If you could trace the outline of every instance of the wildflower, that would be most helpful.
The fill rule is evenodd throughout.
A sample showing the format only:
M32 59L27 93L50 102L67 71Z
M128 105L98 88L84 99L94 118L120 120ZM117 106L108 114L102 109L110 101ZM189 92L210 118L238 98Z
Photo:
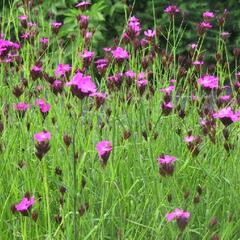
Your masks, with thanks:
M214 18L215 18L215 16L213 12L207 11L203 13L203 15L204 21L208 21Z
M67 83L66 82L66 86L71 86L71 90L73 94L74 95L81 99L85 96L88 96L93 93L96 92L96 85L92 82L91 77L92 76L85 76L80 72L78 72L72 79L72 80Z
M163 115L167 116L168 115L172 112L174 106L172 102L170 101L168 102L163 102L161 106Z
M18 103L14 105L14 109L18 111L26 111L30 106L30 105L23 102L19 102L21 103Z
M20 21L23 28L27 28L27 22L28 16L24 15L20 16L18 18Z
M96 146L96 150L98 151L98 155L101 160L102 166L105 167L109 158L110 154L112 150L112 143L109 141L103 140L105 141L98 142Z
M56 34L58 33L60 29L63 24L60 22L55 22L51 23L52 32Z
M105 74L106 71L108 66L108 60L106 59L100 59L95 62L96 66L97 69L99 74L101 75Z
M176 157L168 155L160 155L157 159L159 163L159 169L160 175L165 176L172 176L174 171L174 164L172 164L176 161Z
M185 144L186 143L188 148L194 156L198 155L200 151L199 149L199 145L201 142L202 141L200 137L198 136L193 136L191 131L189 131L188 136L187 135L184 139Z
M129 19L128 24L126 35L127 36L131 39L133 40L134 39L138 36L139 36L141 31L141 27L139 19L134 16L133 16Z
M143 72L141 72L138 76L137 82L137 86L139 90L141 96L143 94L145 90L148 83L148 81L145 77L145 73Z
M44 131L42 132L36 133L34 136L34 138L37 142L35 146L37 151L35 153L37 157L38 157L40 161L44 156L50 149L49 140L50 142L51 136L50 132Z
M20 102L14 105L14 108L17 112L19 116L19 117L23 118L28 108L29 110L30 106L30 105L23 102Z
M56 80L51 84L51 88L54 94L57 95L58 93L61 94L62 93L64 84L63 83L61 80Z
M37 65L36 65L32 67L30 71L31 76L33 80L37 80L35 79L42 77L42 67Z
M31 207L35 204L35 198L33 197L28 196L24 196L22 200L17 204L13 207L15 208L14 210L21 213L22 215L27 216L29 211L30 211Z
M172 92L175 88L173 85L169 85L169 86L165 88L161 88L160 91L161 92L167 94L171 94Z
M40 42L42 46L42 49L45 50L47 49L49 43L49 39L47 38L40 38Z
M79 25L81 30L86 30L88 28L89 20L89 16L81 15L78 17Z
M198 79L198 83L205 89L209 90L214 89L218 87L218 84L219 78L214 76L209 75L205 75Z
M173 16L180 12L180 9L175 5L170 5L164 9L164 13L166 13L172 16Z
M150 29L145 31L144 30L144 34L149 41L150 41L155 37L156 33L156 32Z
M70 73L71 71L71 66L68 64L58 64L57 68L55 70L55 76L57 77L61 77L66 75Z
M123 73L116 73L115 75L111 76L108 77L108 88L113 89L116 87L116 89L120 88L121 86L124 75Z
M96 107L97 109L102 105L104 104L106 97L107 96L106 93L96 92L89 95L92 97L94 97L96 103Z
M230 34L229 32L221 32L220 35L221 36L223 40L227 40L229 38Z
M129 70L125 72L126 81L128 86L130 87L131 86L133 81L136 77L136 73L131 70Z
M95 53L96 52L87 51L89 50L84 50L83 53L80 54L80 57L83 58L83 63L85 67L88 67L91 62L93 61L93 57Z
M87 1L81 1L83 2L79 2L79 3L75 5L75 7L81 10L86 10L88 6L89 7L91 4L91 2Z
M212 29L212 27L213 27L211 23L204 21L202 23L201 21L198 25L198 27L197 31L199 34L200 35L204 34L206 30Z
M239 120L239 113L234 113L231 108L232 107L222 108L219 112L213 114L213 118L220 119L221 121L226 127L230 125L230 124Z
M167 221L170 222L174 220L178 221L177 222L177 226L178 224L179 229L183 231L187 225L190 217L190 213L186 211L184 211L181 209L176 208L173 212L168 213L166 216Z
M117 49L111 51L114 58L118 63L120 63L127 59L129 59L129 53L127 51L120 47L115 48Z

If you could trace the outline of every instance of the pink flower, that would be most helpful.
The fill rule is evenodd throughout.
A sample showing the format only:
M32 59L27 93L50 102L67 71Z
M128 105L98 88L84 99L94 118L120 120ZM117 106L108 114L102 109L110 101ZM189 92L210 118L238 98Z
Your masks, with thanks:
M20 102L14 105L14 109L18 111L26 111L30 106L30 105L23 102Z
M179 230L184 230L186 226L188 223L190 217L190 213L186 211L184 211L181 209L176 208L174 211L167 214L166 213L166 218L168 222L170 222L174 220L176 220L179 228L181 229Z
M81 15L78 17L78 19L80 27L80 29L85 30L88 28L89 20L89 16Z
M191 43L193 44L190 44L190 48L193 50L194 50L199 46L195 43Z
M166 8L165 8L164 12L170 15L174 15L180 12L180 9L175 5L171 5L169 6Z
M84 96L88 96L93 93L97 91L96 86L92 81L91 78L91 76L85 76L80 72L78 72L67 84L66 82L66 86L72 86L72 88L71 89L73 94L80 98L83 98Z
M160 164L170 164L175 162L176 161L176 157L168 155L162 155L158 157L158 160Z
M96 52L91 52L87 50L84 50L83 53L80 54L80 56L84 59L92 59L95 53Z
M192 64L196 66L203 65L204 63L204 61L197 61L199 60L192 62Z
M159 163L159 169L160 175L165 176L172 176L174 171L174 162L176 161L176 157L168 155L162 155L157 158L157 159Z
M211 29L213 27L211 23L204 21L200 23L199 22L199 27L204 30L207 29Z
M40 109L42 113L48 113L50 111L51 105L46 103L46 105L44 102L44 104L40 106Z
M207 11L203 13L203 16L204 20L207 20L205 21L213 19L215 16L213 12Z
M58 77L65 76L63 75L67 74L71 72L71 66L68 64L59 64L55 70L55 76Z
M54 28L60 28L62 25L62 23L60 22L54 22L50 25Z
M144 30L144 34L147 38L148 39L150 40L155 37L156 33L156 32L150 29L145 31Z
M160 92L168 94L169 94L176 88L172 85L169 86L165 88L161 88L160 91Z
M49 142L50 138L51 140L51 136L50 132L46 131L42 131L42 132L37 133L34 135L34 139L39 143L45 142Z
M96 149L98 152L99 157L102 161L102 165L105 166L106 166L108 159L112 150L112 143L109 141L103 140L105 141L98 142L96 145Z
M106 93L96 92L91 94L90 95L90 96L95 98L96 102L96 105L97 109L104 103L107 95Z
M23 16L19 16L18 19L21 19L19 20L23 21L28 19L28 16L26 15L21 15Z
M49 39L47 38L40 38L40 43L44 45L48 45L49 41Z
M35 203L35 198L33 197L30 198L25 196L21 201L19 201L21 202L15 205L15 210L22 213L26 213Z
M54 22L52 23L51 24L52 32L56 34L58 33L63 24L60 22Z
M129 58L129 53L127 51L120 47L115 48L117 49L111 51L114 58L119 62L125 61L124 60Z
M233 112L231 108L232 107L222 108L219 112L213 114L213 118L220 119L225 126L227 126L234 122L238 121L239 120L239 116L238 112L236 113Z
M218 87L218 84L219 78L214 76L209 75L205 75L198 79L198 82L203 88L208 89L213 89Z
M230 35L230 33L228 32L221 32L220 34L223 40L226 40Z
M79 2L79 3L75 5L75 7L80 9L83 10L84 10L91 5L91 2L87 1L81 1L83 2Z
M140 35L141 29L141 27L139 19L134 16L133 16L129 19L128 24L127 32L125 33L125 37L132 39L133 39Z

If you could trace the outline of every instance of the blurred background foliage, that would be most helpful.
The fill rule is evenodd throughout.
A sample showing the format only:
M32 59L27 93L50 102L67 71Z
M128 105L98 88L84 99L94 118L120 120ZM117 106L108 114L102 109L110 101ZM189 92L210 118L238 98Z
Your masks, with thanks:
M214 11L219 18L227 8L229 15L224 30L231 33L229 40L230 49L240 46L240 36L239 32L240 26L240 0L224 0L218 1L208 0L179 0L175 1L159 0L100 0L92 0L92 6L86 13L90 18L90 28L95 32L93 45L98 50L104 47L114 45L113 40L122 33L130 12L141 20L143 30L150 28L159 27L161 31L166 32L168 27L169 19L167 15L163 13L164 8L170 4L174 4L180 7L182 13L177 17L176 24L179 25L182 23L185 31L181 44L178 50L183 51L189 43L196 41L198 37L196 33L196 25L202 18L202 13L207 10ZM1 9L9 7L14 2L23 3L31 9L30 13L36 9L41 8L46 18L49 14L53 14L55 20L65 22L60 32L60 37L68 37L77 33L78 26L76 18L79 14L79 10L73 7L78 2L75 0L19 0L15 1L11 0L0 0L0 5ZM213 23L215 28L207 34L206 48L210 50L215 46L216 39L215 34L220 31L217 25L217 19Z

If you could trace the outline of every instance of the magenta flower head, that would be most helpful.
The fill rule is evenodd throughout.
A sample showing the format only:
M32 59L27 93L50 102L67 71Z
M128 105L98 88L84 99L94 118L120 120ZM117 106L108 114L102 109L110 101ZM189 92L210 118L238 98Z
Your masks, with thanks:
M16 110L20 118L23 118L28 108L29 110L30 106L30 105L23 102L20 102L18 103L13 106L14 110Z
M223 123L225 127L229 126L230 124L239 120L238 114L234 113L232 109L230 108L232 107L222 108L219 112L213 114L213 118L220 119L222 123Z
M81 30L86 30L88 28L89 20L89 16L81 15L79 16L78 17L79 25Z
M105 74L108 67L108 60L106 59L100 59L95 62L97 70L100 75L104 75Z
M168 155L160 155L157 159L159 163L159 171L160 175L165 176L172 176L174 171L174 162L176 161L176 157Z
M58 77L66 76L70 74L72 68L71 67L69 64L58 64L58 65L54 72L55 72L55 76Z
M79 3L75 5L75 7L81 10L86 10L91 4L91 2L87 1L83 1L79 2Z
M130 87L131 86L133 82L136 77L136 73L131 70L129 70L125 72L125 76L127 85Z
M33 80L37 80L35 79L40 78L42 77L42 67L37 65L36 65L32 67L30 71L31 76Z
M212 29L212 27L213 27L211 23L204 21L202 22L200 22L197 27L197 31L199 35L203 35L206 31L207 30Z
M205 75L198 79L198 83L206 90L210 90L218 88L218 84L219 78L214 76L209 75Z
M160 91L161 92L167 94L169 94L170 95L173 91L175 89L174 85L169 85L169 86L165 88L161 88Z
M109 158L110 154L112 150L112 143L109 141L103 140L105 141L98 142L96 145L96 150L98 151L98 155L101 161L103 167L105 167Z
M190 218L190 213L186 211L184 211L181 209L176 208L173 212L168 213L166 216L167 221L170 222L176 220L177 224L179 228L179 229L183 231L187 225Z
M30 105L23 102L20 102L14 105L14 109L18 111L26 111L30 106Z
M66 86L71 86L71 88L72 94L76 96L81 99L85 97L85 96L89 96L91 94L96 92L97 91L96 86L92 81L91 78L91 76L85 76L80 72L78 72L67 84L66 82Z
M47 131L44 131L42 132L37 133L34 135L34 139L39 143L45 142L49 142L51 138L51 133Z
M225 42L228 38L229 38L230 34L229 32L221 32L220 35Z
M46 131L44 131L42 132L36 133L34 136L34 138L37 142L35 146L37 151L35 153L39 160L43 160L42 159L46 153L50 150L50 146L49 142L51 138L51 136L50 132Z
M94 98L96 103L96 107L97 109L101 107L100 106L104 104L107 94L106 93L96 92L89 95Z
M141 29L141 25L139 19L134 16L133 16L129 19L128 24L127 32L123 35L125 36L126 39L126 37L132 40L133 40L140 35Z
M60 80L56 80L51 84L51 88L53 92L55 95L60 94L62 93L64 85L62 81Z
M184 139L185 144L186 143L188 148L191 152L193 156L197 156L198 155L200 151L199 146L202 141L202 139L198 136L194 136L192 135L192 131L189 131L188 137L187 135Z
M113 56L117 63L121 63L125 60L129 59L129 53L124 49L120 47L119 47L115 48L115 49L111 51Z
M27 28L28 24L27 22L28 16L24 15L20 16L18 18L20 21L23 28Z
M166 7L164 11L164 13L166 13L170 15L171 16L173 16L177 14L178 13L180 13L180 9L175 5L171 5L167 7Z
M163 102L161 106L162 110L162 114L165 116L169 115L172 111L174 107L173 103L170 101L166 101L168 102Z
M155 37L156 33L157 32L150 29L145 31L144 30L144 34L149 41L150 41Z
M83 63L84 67L88 67L93 60L95 53L96 52L87 51L89 50L84 50L83 53L80 54L80 56L83 60Z
M207 11L203 13L203 15L204 21L208 21L214 18L215 18L215 16L213 12Z
M27 216L31 208L35 203L35 199L34 197L24 196L22 200L17 204L14 206L15 208L14 210L21 213L22 215Z
M43 51L47 49L49 43L49 39L47 38L40 38L40 41Z
M137 84L136 82L139 91L141 96L142 94L143 96L143 94L145 91L146 87L148 83L148 81L145 77L145 73L143 72L142 72L138 75Z
M52 32L56 34L58 33L63 24L60 22L54 22L52 23L51 24Z

